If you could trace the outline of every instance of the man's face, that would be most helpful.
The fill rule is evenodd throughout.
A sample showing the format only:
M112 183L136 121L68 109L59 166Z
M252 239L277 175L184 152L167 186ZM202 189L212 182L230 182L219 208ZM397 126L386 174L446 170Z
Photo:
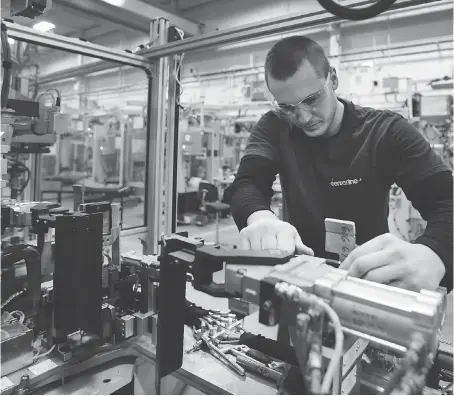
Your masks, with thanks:
M279 104L279 111L283 114L294 124L302 129L308 137L319 137L329 135L329 128L334 118L337 104L337 100L334 90L337 86L337 78L334 71L329 72L328 79L318 76L315 70L311 64L307 62L303 63L294 75L284 81L275 80L270 75L268 78L268 87L275 99L275 103Z

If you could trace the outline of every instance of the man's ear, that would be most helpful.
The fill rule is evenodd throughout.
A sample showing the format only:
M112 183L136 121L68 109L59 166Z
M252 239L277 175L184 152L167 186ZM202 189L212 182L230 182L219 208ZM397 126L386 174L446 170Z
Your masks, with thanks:
M332 84L334 90L336 90L338 88L339 84L339 82L336 70L333 66L332 68L331 66L330 77Z

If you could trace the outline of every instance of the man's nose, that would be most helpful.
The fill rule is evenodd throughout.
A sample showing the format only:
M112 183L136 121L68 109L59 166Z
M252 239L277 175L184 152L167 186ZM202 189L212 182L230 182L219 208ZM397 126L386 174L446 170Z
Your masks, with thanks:
M298 107L297 107L296 111L297 117L300 123L304 124L308 124L312 116L312 115L311 111L303 109L304 108Z

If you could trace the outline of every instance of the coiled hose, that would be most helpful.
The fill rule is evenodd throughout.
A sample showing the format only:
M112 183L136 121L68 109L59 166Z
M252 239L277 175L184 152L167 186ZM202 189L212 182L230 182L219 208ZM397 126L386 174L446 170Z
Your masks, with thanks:
M319 4L325 9L329 12L338 17L342 19L353 20L363 20L372 18L376 16L389 9L396 0L381 0L367 7L361 8L355 8L355 9L344 6L338 4L332 0L318 0Z

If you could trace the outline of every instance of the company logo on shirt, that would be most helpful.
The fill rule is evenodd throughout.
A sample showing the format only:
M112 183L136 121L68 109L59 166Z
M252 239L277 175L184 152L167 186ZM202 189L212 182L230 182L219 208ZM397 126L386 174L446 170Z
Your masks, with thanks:
M355 185L359 184L362 180L361 178L357 179L349 179L341 181L336 181L332 180L330 183L331 186L334 187L351 185Z

